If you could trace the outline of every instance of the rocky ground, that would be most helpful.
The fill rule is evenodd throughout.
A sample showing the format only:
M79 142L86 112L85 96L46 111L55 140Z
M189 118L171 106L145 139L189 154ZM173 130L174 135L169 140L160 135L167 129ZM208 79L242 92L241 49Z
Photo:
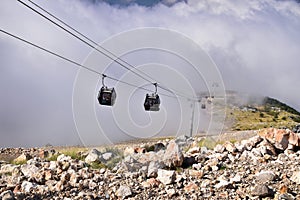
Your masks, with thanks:
M15 154L21 155L16 159L9 163L5 161L0 161L0 199L4 200L23 199L150 199L284 199L300 199L300 151L298 151L300 144L300 136L288 130L272 129L265 129L258 132L251 138L233 143L227 142L217 145L211 150L203 146L203 139L197 138L180 137L173 140L167 139L155 143L135 145L122 150L110 148L105 151L94 149L79 153L77 157L71 157L50 149L0 149L1 158Z

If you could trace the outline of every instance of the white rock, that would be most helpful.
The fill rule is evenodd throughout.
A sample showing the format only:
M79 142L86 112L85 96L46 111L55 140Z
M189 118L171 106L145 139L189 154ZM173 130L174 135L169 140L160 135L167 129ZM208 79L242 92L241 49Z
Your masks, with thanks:
M290 179L294 182L298 184L300 184L300 171L297 171L293 172L293 173Z
M208 151L207 147L203 146L202 148L201 146L200 152L201 154L205 154L208 153L209 149Z
M34 177L34 175L38 173L39 169L39 168L34 165L30 165L26 164L21 166L21 171L24 175L26 177L30 178Z
M198 170L200 170L202 167L201 163L196 163L192 165L192 168Z
M4 191L4 192L0 194L0 199L5 200L15 200L14 195L14 193L10 190L6 191Z
M113 156L114 155L110 152L105 152L107 153L102 154L102 156L101 156L105 161L110 160Z
M86 163L90 163L94 162L99 161L99 158L101 154L101 152L100 152L96 149L92 149L89 153L87 157L86 156L85 161Z
M166 190L166 191L169 197L171 197L175 195L176 193L176 192L174 188L173 188Z
M220 182L214 186L215 188L219 189L224 187L228 187L226 186L230 185L230 182L229 182L225 180L220 180Z
M50 165L48 169L53 170L53 171L57 169L56 168L57 166L55 161L50 161Z
M58 156L57 159L58 162L69 162L73 159L69 156L67 156L63 154L62 154Z
M135 154L134 148L132 147L126 147L123 153L125 157L131 155Z
M1 174L6 174L11 173L18 167L16 165L8 164L1 166L0 173Z
M276 175L271 171L262 171L257 174L256 175L256 180L262 183L265 183L269 181L273 181L275 179Z
M116 195L121 198L125 198L131 195L132 195L132 193L130 187L129 187L125 185L121 185L118 190L117 189Z
M24 181L21 185L22 192L23 190L25 193L29 193L31 189L36 188L37 185L35 183L27 182L29 181Z
M218 171L219 169L219 167L217 166L211 166L213 172L214 171Z
M220 144L217 144L214 149L214 152L221 153L223 153L225 149L225 147Z
M160 182L166 185L173 183L175 181L176 177L175 171L169 170L158 169L157 178Z
M237 174L232 178L230 179L230 183L240 183L241 181L241 176L238 174Z

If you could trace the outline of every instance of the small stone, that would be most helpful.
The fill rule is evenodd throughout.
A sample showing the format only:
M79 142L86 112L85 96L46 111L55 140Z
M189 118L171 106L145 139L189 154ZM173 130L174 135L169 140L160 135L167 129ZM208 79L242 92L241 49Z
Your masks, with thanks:
M29 178L33 178L35 175L36 174L39 172L39 168L34 165L24 164L26 165L22 165L21 167L21 171L24 175L25 177Z
M63 154L59 155L57 158L57 162L61 162L61 163L65 162L69 162L73 159L69 156L67 156Z
M200 152L201 154L205 154L208 153L208 148L204 146L202 148L201 146Z
M31 157L30 155L26 153L22 153L20 156L15 159L14 160L15 163L20 163L28 161L28 160L32 158Z
M260 182L261 183L265 183L271 181L273 181L276 177L276 175L271 171L263 171L259 172L256 176L256 180Z
M101 168L99 171L100 174L103 174L107 171L106 170L105 168Z
M285 194L281 194L278 196L278 200L295 200L296 199L292 194L286 193Z
M151 179L148 179L142 183L143 187L147 188L152 187L158 187L160 183L159 181L154 178L149 178Z
M130 187L129 187L125 185L121 185L118 190L117 189L116 195L121 198L125 198L130 196L132 195L132 191L131 191Z
M230 183L240 183L241 181L241 176L238 174L237 174L232 178L230 179Z
M202 178L204 174L203 170L194 170L190 169L192 170L188 170L188 174L193 177L198 178L196 179L201 179Z
M23 190L25 193L29 193L31 190L32 189L36 187L36 184L26 181L24 181L21 185L22 192Z
M105 152L107 153L102 154L102 158L106 161L110 160L113 156L114 155L110 152Z
M235 145L230 142L226 142L222 145L225 147L226 151L230 152L231 153L235 152L236 151L238 150L236 149Z
M225 188L231 184L231 183L225 180L220 180L220 182L214 186L214 187L218 189L223 188Z
M186 193L188 193L196 191L199 189L198 185L193 182L189 182L191 183L187 183L189 184L185 186L184 189Z
M266 197L271 197L273 195L273 191L266 185L262 184L258 185L257 185L252 189L251 193L253 196L257 196L261 198Z
M167 194L169 197L173 197L176 193L175 189L173 188L166 190Z
M192 165L192 168L198 170L200 170L202 167L201 163L196 163Z
M158 169L157 178L160 182L166 185L171 184L175 181L176 177L175 171L169 170Z
M135 154L134 153L134 148L132 147L126 147L123 153L125 157L131 155Z
M41 149L40 149L39 153L39 157L42 158L47 158L49 156L49 152L47 150Z
M157 177L157 175L158 169L162 169L164 166L164 164L160 162L156 161L152 161L149 163L147 177L155 177L153 178Z
M198 147L192 147L194 148L190 148L187 153L192 154L198 154L200 152L200 148Z
M293 172L292 176L291 176L290 180L298 184L300 184L300 171L297 171Z
M219 167L215 165L216 166L213 166L211 167L212 171L218 171L219 169Z
M1 165L0 174L12 174L13 172L17 167L16 165L11 164L7 164L2 166Z
M284 194L288 192L288 187L285 185L281 185L279 191L280 194Z
M171 141L170 141L164 154L163 159L164 162L166 166L171 167L180 167L182 165L184 158L183 154L180 149L177 143L173 140Z
M214 149L214 152L221 153L223 153L225 149L225 147L220 144L217 144Z
M0 199L5 200L14 200L15 199L14 194L11 190L7 190L7 191L1 193L0 195Z
M92 149L89 153L87 157L86 156L85 161L86 163L90 163L94 162L99 161L99 156L101 155L101 151L100 153L97 149Z

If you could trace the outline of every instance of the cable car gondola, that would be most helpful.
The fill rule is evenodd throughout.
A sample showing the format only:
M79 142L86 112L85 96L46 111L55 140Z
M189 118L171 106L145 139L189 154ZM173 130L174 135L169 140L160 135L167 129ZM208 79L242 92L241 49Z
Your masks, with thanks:
M100 105L113 106L115 102L116 98L116 93L114 89L115 88L108 88L108 87L104 85L104 78L107 76L103 74L102 79L102 85L103 85L100 90L98 96L98 101Z
M157 93L157 83L154 83L155 88L155 90L156 88L155 93L150 94L146 94L146 96L144 104L144 109L147 111L158 111L160 110L159 105L160 107L160 98L158 94Z

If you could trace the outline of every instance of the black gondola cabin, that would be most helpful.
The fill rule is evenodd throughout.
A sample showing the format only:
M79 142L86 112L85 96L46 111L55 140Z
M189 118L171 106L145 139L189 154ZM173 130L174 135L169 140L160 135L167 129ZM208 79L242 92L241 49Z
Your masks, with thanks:
M100 89L98 96L98 100L99 104L109 106L113 106L115 102L116 98L116 93L114 89L115 88L108 88L104 86Z
M160 110L159 105L160 107L160 99L158 94L155 93L150 95L148 94L146 94L145 102L144 103L144 107L146 111L158 111Z

